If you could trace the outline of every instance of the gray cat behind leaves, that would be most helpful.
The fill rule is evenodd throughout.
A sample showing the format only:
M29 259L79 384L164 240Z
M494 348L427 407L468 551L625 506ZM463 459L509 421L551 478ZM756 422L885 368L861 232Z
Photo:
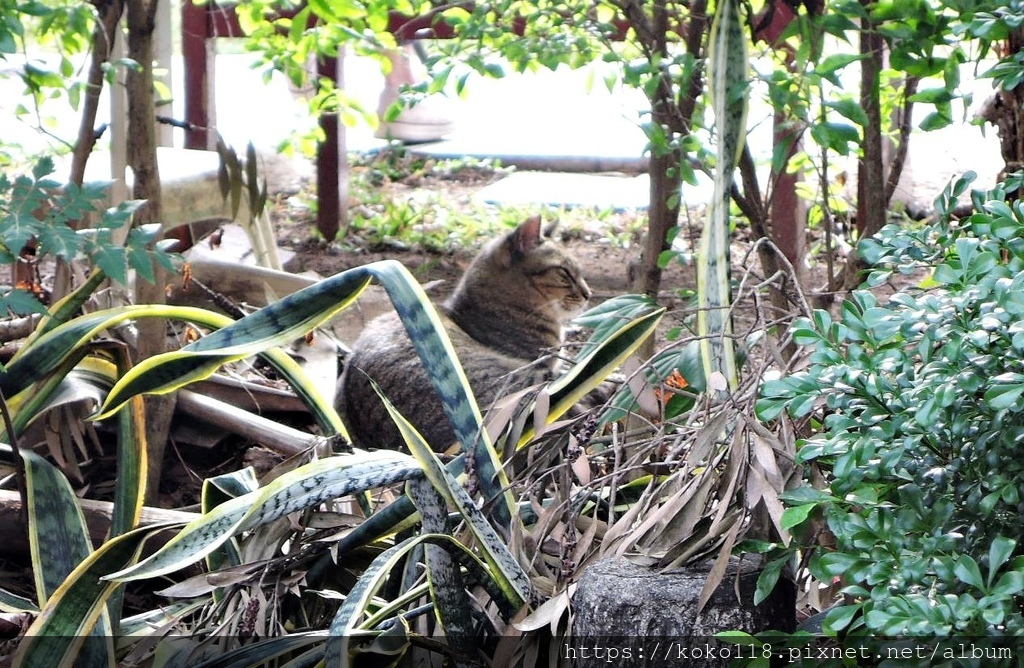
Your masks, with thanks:
M551 230L542 231L540 218L535 216L486 246L471 263L449 299L437 307L481 409L486 410L497 398L551 378L556 362L551 358L537 362L562 344L562 327L582 310L591 293L575 261L545 235ZM421 362L396 313L375 318L357 339L338 385L336 404L358 448L399 448L404 443L370 382L372 378L392 403L414 425L436 452L447 450L456 439Z

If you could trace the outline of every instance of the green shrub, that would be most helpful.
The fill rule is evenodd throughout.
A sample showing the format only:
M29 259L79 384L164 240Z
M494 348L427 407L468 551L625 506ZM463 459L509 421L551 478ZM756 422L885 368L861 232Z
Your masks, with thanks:
M845 600L825 616L824 633L864 636L1012 636L1024 633L1024 550L1017 540L1024 530L1024 460L1019 451L1024 434L1024 205L1007 199L1021 179L986 194L972 193L975 214L958 222L950 214L974 177L969 175L950 186L936 202L939 215L933 224L912 229L889 225L859 248L875 269L867 282L874 287L893 277L920 282L883 299L866 290L854 291L842 306L838 321L822 310L794 325L794 339L812 351L807 369L764 384L758 406L759 418L771 421L785 411L795 417L807 417L819 433L798 444L798 463L824 473L826 489L799 488L788 493L788 521L806 536L824 519L835 540L808 545L810 574L825 584L841 578Z
M127 284L130 269L135 270L147 280L153 281L155 262L173 271L173 258L160 248L150 249L159 230L151 225L121 230L131 222L132 214L145 202L136 200L125 201L113 208L103 209L108 182L95 182L82 185L64 184L53 178L55 168L53 158L43 156L34 165L30 174L11 176L0 172L0 264L14 265L27 247L32 244L32 261L57 260L70 261L84 259L121 285ZM45 305L28 291L39 286L0 287L0 314L45 312ZM95 217L94 225L81 229L75 228L86 215ZM124 241L115 240L119 235Z

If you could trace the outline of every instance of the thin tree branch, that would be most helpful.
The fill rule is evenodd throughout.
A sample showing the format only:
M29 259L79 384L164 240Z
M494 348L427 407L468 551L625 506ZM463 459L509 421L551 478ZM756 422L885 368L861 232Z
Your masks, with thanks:
M892 162L885 189L885 202L887 207L890 205L901 177L909 149L909 142L912 129L912 114L914 103L911 98L916 92L920 77L908 76L904 85L897 150Z
M109 62L117 32L117 26L123 13L124 6L122 0L114 0L110 2L96 3L99 17L93 31L92 42L93 52L88 72L82 113L72 158L69 181L77 185L82 184L87 163L96 141L95 123L104 82L104 65Z

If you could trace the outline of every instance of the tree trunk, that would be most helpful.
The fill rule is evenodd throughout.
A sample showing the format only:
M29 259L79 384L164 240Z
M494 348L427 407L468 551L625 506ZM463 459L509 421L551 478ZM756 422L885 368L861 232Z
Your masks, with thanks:
M857 193L858 197L856 227L859 240L868 237L878 232L884 226L886 218L885 181L882 151L882 138L879 78L883 63L883 39L869 19L864 18L860 35L861 69L861 81L860 100L868 121L864 131L862 154L858 169ZM859 255L854 251L847 260L844 281L844 289L854 289L860 284L862 271L867 267ZM863 5L868 6L872 0L862 0Z
M123 14L124 3L119 1L97 4L98 16L91 40L92 51L77 138L73 150L68 182L79 186L83 184L85 170L96 141L96 119L104 83L104 67L109 61L117 34L117 27ZM68 263L58 258L51 296L51 303L56 303L72 290L72 272ZM89 225L87 217L71 225L77 229ZM31 276L18 276L15 280L31 280ZM15 267L22 267L21 263L16 263Z
M802 268L806 242L806 225L807 209L806 204L797 193L798 184L802 181L801 174L786 170L789 162L796 153L802 150L802 130L794 125L793 120L785 108L777 108L774 112L774 130L773 139L775 148L788 146L787 153L782 169L775 177L770 206L771 230L772 241L792 265L797 274L795 278L799 281Z
M668 237L671 230L678 225L681 178L679 167L682 156L678 148L673 147L667 152L653 151L649 164L650 194L648 230L638 266L630 267L630 286L632 291L647 294L656 299L659 292L662 272L658 263L661 253L668 249ZM693 113L703 86L702 67L696 65L685 90L680 90L678 101L673 83L665 75L650 97L653 122L666 129L668 136L685 135L691 131ZM668 9L664 1L654 2L650 22L641 12L637 3L627 3L627 15L636 27L638 22L647 26L637 31L649 59L667 55L667 39L670 28ZM707 30L706 0L698 0L691 5L687 30L687 53L692 55L695 63L700 63L704 35Z
M678 221L678 194L681 183L678 167L679 161L679 149L671 145L667 147L652 146L649 164L650 192L648 229L637 272L631 278L633 291L644 293L656 299L660 290L661 270L658 262L660 254L666 249L669 230L676 226ZM672 122L675 103L671 84L664 76L659 74L660 81L650 96L652 115L652 123L666 130L666 136L672 137ZM649 45L649 52L659 57L667 57L668 11L663 1L653 3L651 22L651 36L653 43Z
M1018 86L1011 90L999 88L993 97L983 107L981 114L984 119L996 126L1000 140L1001 155L1005 163L999 179L1024 168L1024 87ZM1006 54L1016 54L1024 50L1024 28L1019 28L1011 32L1006 41ZM1020 198L1020 192L1009 194L1014 198Z
M133 197L148 201L135 215L136 224L159 222L162 216L161 191L158 164L155 120L156 112L153 91L153 41L157 0L127 0L128 37L128 56L140 64L141 68L129 70L127 78L128 110L128 161L134 173ZM146 397L146 443L148 466L146 498L150 501L158 497L162 461L174 405L173 394ZM166 351L166 322L161 319L143 319L137 324L138 340L136 348L136 362ZM135 294L137 302L143 304L161 304L165 302L166 273L157 267L157 280L152 284L137 280Z

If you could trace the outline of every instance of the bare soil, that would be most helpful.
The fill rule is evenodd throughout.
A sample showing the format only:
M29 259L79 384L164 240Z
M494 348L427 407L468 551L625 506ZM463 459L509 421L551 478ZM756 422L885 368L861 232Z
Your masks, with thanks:
M325 276L381 259L398 259L424 284L436 284L432 294L444 295L451 290L486 238L441 250L413 242L381 243L371 238L364 225L352 226L334 242L326 242L315 233L315 214L308 208L291 204L286 196L279 196L271 214L281 247L296 253L287 268L296 272L310 271ZM559 227L558 238L580 265L583 273L594 294L593 304L629 292L629 268L639 262L642 239L636 229L638 213L634 211L620 211L593 221ZM473 195L482 188L504 177L504 173L487 170L463 169L448 175L414 175L387 184L392 200L415 200L420 192L429 191L447 203L462 203L467 215L479 214L479 206L470 204ZM678 291L695 287L692 267L673 262L665 271L661 298L669 307L678 301ZM350 216L364 215L362 202L351 201ZM700 230L689 230L686 234L695 241ZM558 217L559 212L553 209L548 216Z

